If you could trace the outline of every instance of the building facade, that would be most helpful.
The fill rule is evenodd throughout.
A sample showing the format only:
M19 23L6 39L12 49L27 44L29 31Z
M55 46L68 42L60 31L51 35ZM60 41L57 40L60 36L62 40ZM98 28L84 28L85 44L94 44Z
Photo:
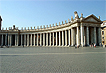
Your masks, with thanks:
M102 22L104 23L101 24L101 30L102 28L101 33L102 39L101 37L102 41L102 45L106 45L106 20Z
M63 20L61 25L59 21L59 24L56 23L54 26L54 24L47 26L49 25L45 26L46 25L42 26L44 27L40 26L40 29L38 25L36 29L35 26L33 29L28 27L28 29L25 28L27 27L20 29L22 30L17 29L19 28L14 26L16 25L13 25L13 27L9 27L9 29L5 28L7 29L2 28L0 31L0 43L1 45L16 46L24 46L22 45L27 46L70 46L79 45L83 47L84 46L88 46L93 43L97 44L98 46L101 42L101 25L102 21L100 19L93 15L93 14L88 16L84 18L82 13L80 18L75 10L74 15L75 13L75 18L71 17L71 21L69 18L67 23L66 19L64 23ZM1 20L2 22L2 19Z

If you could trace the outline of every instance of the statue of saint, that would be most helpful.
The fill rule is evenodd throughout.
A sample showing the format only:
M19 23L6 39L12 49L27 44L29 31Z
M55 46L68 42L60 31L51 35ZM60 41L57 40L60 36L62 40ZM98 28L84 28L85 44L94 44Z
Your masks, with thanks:
M83 17L83 14L81 12L81 17Z
M79 19L77 18L79 18L77 11L74 12L75 18Z
M71 21L73 21L73 17L71 15Z

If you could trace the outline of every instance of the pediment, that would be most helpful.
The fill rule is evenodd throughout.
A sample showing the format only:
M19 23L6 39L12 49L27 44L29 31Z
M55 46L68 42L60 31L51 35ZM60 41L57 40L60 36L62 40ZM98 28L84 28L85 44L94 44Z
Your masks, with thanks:
M89 16L84 19L84 21L95 22L102 22L102 21L92 14L92 15Z
M85 20L86 21L97 22L98 22L98 21L91 17Z

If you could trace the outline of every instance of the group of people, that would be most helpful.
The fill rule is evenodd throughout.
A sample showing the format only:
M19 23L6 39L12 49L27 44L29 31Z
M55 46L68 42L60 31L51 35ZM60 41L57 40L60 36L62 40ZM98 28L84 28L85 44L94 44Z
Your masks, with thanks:
M93 43L92 42L91 47L96 47L96 45L97 44Z
M91 47L96 47L96 45L97 44L93 43L92 42ZM75 45L75 48L79 48L79 45Z
M2 46L2 44L0 48L5 48L5 47L9 48L9 45Z
M79 48L79 45L75 45L75 48Z

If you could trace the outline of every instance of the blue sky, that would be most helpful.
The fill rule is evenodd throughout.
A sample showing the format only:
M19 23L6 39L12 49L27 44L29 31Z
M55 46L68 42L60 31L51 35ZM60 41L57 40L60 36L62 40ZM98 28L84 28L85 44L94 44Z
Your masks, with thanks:
M6 28L11 27L15 24L17 28L18 26L20 30L22 26L23 27L32 27L36 26L35 27L43 25L55 24L56 22L58 25L59 21L61 24L61 22L72 18L71 17L72 15L74 19L74 11L77 11L80 18L82 12L84 16L84 17L89 16L87 15L93 14L98 17L99 16L100 16L102 21L105 20L106 20L106 1L104 0L85 0L87 1L81 0L44 0L46 1L42 0L1 0L0 3L0 14L3 20L2 25L2 27Z

